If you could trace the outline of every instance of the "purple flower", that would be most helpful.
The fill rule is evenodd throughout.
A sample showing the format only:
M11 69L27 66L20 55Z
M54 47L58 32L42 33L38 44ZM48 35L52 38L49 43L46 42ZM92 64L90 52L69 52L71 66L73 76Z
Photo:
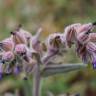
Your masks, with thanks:
M92 61L91 60L93 67L93 69L96 69L96 53L94 52L93 52L89 55L91 55L91 59Z
M1 72L0 75L0 80L2 80L2 76L3 77Z
M92 62L93 66L93 69L96 69L96 59Z
M76 51L78 56L82 59L83 63L87 64L88 62L89 55L87 50L86 49L86 45L82 44L78 41L76 45Z
M92 62L93 68L94 69L96 69L96 44L92 42L91 43L89 39L85 44L84 41L80 42L79 39L76 46L77 50L77 52L78 56L82 59L83 63L88 63L89 61ZM91 33L90 32L90 34L91 34ZM82 44L82 42L83 42L83 43Z
M95 44L92 42L88 42L88 45L87 43L86 48L89 53L91 61L93 65L93 68L96 69L96 44Z
M15 66L14 70L14 74L17 75L20 73L20 69L19 66Z
M67 46L70 47L71 47L73 43L77 42L78 39L81 43L84 43L88 41L88 36L86 36L90 34L87 34L89 30L90 32L93 28L94 27L92 23L85 24L75 23L77 24L73 24L66 27L64 31L64 35L66 43Z

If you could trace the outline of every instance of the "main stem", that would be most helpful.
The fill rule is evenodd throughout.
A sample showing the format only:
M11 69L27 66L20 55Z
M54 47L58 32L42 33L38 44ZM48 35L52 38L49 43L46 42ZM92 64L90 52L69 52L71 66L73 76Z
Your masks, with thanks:
M38 64L37 63L34 67L33 80L33 95L31 96L40 96L40 78L41 80L40 73L40 65Z

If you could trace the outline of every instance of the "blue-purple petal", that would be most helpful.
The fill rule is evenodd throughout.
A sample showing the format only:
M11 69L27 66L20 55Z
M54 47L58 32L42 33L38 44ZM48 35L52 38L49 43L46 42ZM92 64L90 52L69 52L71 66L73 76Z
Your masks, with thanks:
M17 65L17 67L15 67L14 72L17 76L18 75L20 71L20 69Z
M96 60L94 61L93 61L92 65L93 63L93 69L96 69Z
M2 80L2 73L0 73L0 80Z

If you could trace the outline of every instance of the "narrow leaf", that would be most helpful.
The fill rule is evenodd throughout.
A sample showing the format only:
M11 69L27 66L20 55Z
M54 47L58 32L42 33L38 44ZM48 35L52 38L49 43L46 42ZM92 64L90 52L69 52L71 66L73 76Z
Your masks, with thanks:
M88 66L84 64L59 64L57 65L49 65L45 67L41 73L43 77L44 75L44 77L51 76L57 74L69 72L80 69L85 68Z

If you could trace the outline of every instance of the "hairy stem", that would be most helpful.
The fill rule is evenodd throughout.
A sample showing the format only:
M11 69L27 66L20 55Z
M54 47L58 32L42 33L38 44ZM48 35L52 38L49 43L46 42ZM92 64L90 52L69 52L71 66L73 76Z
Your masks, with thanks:
M40 75L40 68L39 64L36 64L34 68L33 77L33 95L31 96L40 96L40 78L41 80Z

